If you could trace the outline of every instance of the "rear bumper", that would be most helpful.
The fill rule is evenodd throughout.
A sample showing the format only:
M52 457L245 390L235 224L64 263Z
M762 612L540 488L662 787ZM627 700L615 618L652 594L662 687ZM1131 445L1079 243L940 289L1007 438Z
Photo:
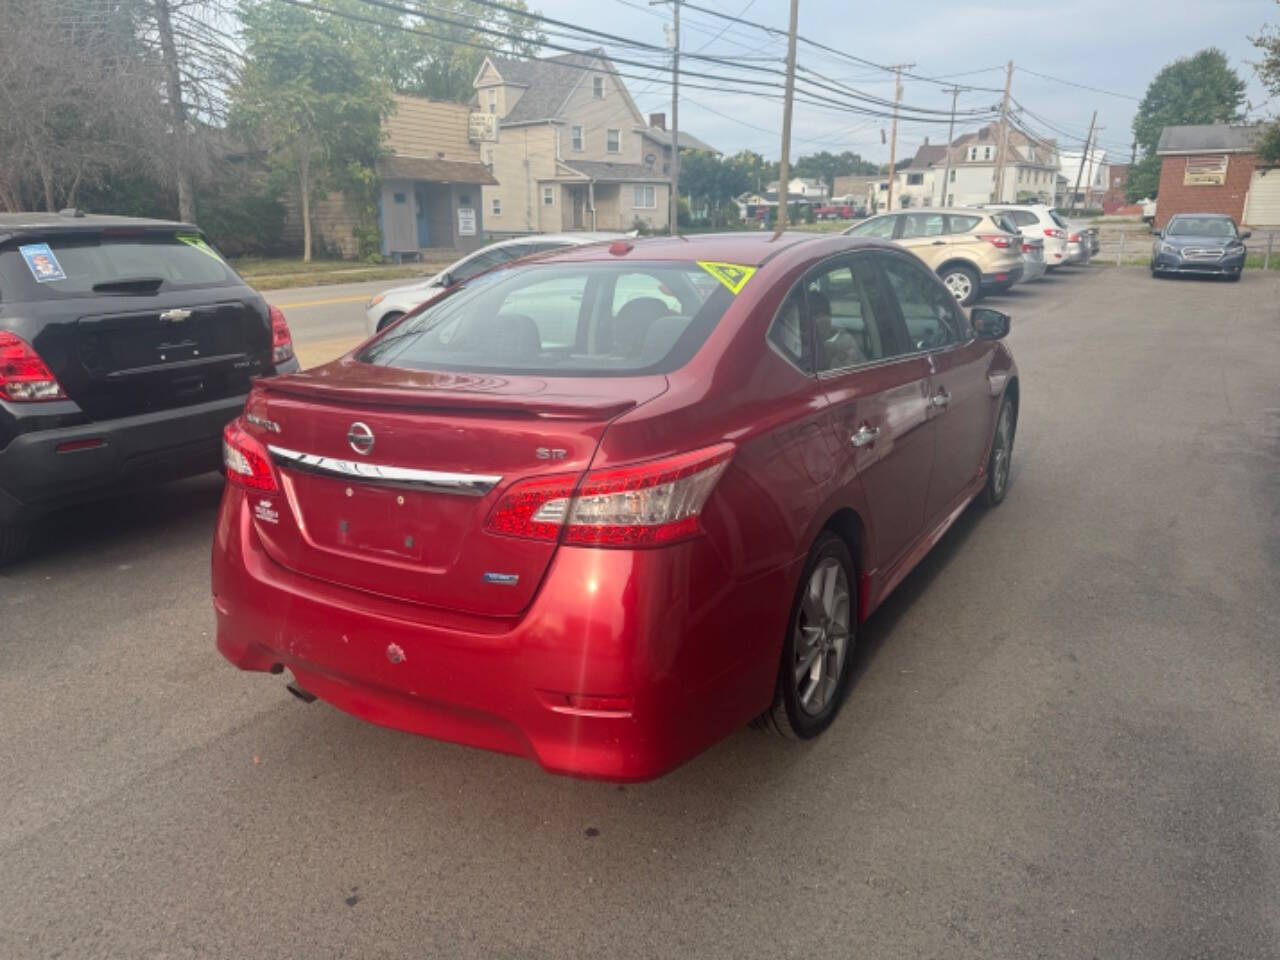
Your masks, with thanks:
M243 409L245 397L238 396L197 405L103 422L90 422L20 433L0 453L0 523L28 519L61 506L92 499L138 483L179 479L219 468L221 429ZM16 410L17 405L9 405L15 415L39 415L32 409Z
M654 550L623 551L560 547L528 611L516 620L455 614L368 594L299 575L277 564L260 546L250 514L251 497L230 486L225 493L213 550L213 591L219 652L240 669L259 671L288 667L302 687L333 705L367 721L408 732L528 757L553 772L618 781L651 780L683 762L765 709L772 696L791 590L803 560L741 586L724 589L725 571L703 539ZM569 695L605 698L624 707L606 710L575 706Z
M1038 260L1032 259L1023 261L1023 272L1018 282L1025 282L1037 279L1045 274L1047 266L1044 260Z
M1020 280L1023 276L1024 268L1023 263L1019 262L1004 270L981 274L981 286L983 290L1000 290L1007 289Z

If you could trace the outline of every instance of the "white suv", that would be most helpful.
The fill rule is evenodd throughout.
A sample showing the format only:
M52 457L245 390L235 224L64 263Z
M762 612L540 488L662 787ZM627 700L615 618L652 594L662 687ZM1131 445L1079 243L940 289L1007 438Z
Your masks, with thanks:
M523 257L567 247L619 239L627 235L622 233L577 232L558 234L536 234L498 242L484 247L460 259L435 276L384 291L374 296L366 306L367 331L372 335L419 305L437 298L449 287L491 268Z
M1047 268L1051 270L1058 266L1072 262L1072 258L1068 253L1068 238L1071 228L1055 209L1043 204L982 204L984 209L1005 211L1024 236L1044 238L1044 257Z

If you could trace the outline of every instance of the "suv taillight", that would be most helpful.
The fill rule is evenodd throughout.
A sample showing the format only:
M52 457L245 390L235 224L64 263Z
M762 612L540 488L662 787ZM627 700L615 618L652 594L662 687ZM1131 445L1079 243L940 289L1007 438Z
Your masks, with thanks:
M294 352L290 331L285 317L281 309L275 306L269 306L269 313L273 345L272 360L273 364L280 364L294 357Z
M988 234L984 235L978 235L978 239L986 241L1000 249L1006 249L1010 247L1012 238L1008 235L1004 234Z
M701 533L700 512L733 453L732 445L724 444L665 459L588 473L575 494L573 475L536 478L514 484L493 510L485 526L489 533L550 541L561 538L568 544L614 547L636 547L664 545Z
M224 428L222 447L227 482L258 493L271 493L278 489L267 449L256 439L246 432L243 420L239 417Z
M1065 237L1066 235L1065 231L1057 228L1044 228L1045 236L1050 238L1061 239Z
M23 339L12 333L0 331L0 396L15 402L34 402L66 399L66 395L55 377L38 353Z
M1081 241L1080 235L1077 233L1071 233L1068 238L1069 243L1080 243Z

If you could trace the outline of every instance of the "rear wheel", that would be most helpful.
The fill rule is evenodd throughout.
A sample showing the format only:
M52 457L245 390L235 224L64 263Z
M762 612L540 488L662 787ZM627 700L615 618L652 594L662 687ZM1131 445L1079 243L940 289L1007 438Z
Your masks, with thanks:
M380 332L388 326L394 323L405 315L403 311L393 311L386 314L379 322L376 330Z
M793 605L781 659L773 706L762 718L764 726L789 739L807 739L817 736L831 724L847 693L856 630L857 588L853 562L845 542L833 533L823 532L812 547Z
M987 471L987 480L982 492L983 503L989 507L997 506L1005 497L1009 483L1011 457L1016 429L1016 410L1010 398L1006 396L1003 401L997 419Z
M962 306L969 306L978 298L980 283L979 275L971 268L961 265L947 266L939 275L947 288Z
M0 524L0 567L17 559L25 554L30 540L30 527L24 524Z

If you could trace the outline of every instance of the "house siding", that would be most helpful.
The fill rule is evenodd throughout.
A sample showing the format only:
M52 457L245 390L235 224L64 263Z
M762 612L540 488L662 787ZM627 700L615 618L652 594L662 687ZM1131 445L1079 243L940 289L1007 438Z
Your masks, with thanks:
M559 229L558 224L544 228L540 183L556 177L556 129L548 124L499 129L498 143L486 145L485 151L492 150L494 178L498 180L498 186L486 185L483 189L483 207L488 217L487 227L492 231L517 233ZM491 215L493 199L500 200L502 214L496 218ZM557 197L556 214L558 218L559 197Z
M642 136L635 128L644 124L629 108L616 78L606 70L584 71L559 114L563 123L562 158L571 165L574 159L593 161L640 163L643 157ZM584 127L584 150L573 151L571 139L572 129L576 124ZM619 130L619 151L614 153L607 152L607 131L610 127ZM592 92L592 79L601 75L605 81L605 96L601 99L595 99Z
M1175 214L1200 212L1226 214L1240 223L1243 219L1245 203L1256 164L1256 155L1247 153L1229 154L1224 185L1184 185L1188 155L1167 155L1163 157L1157 198L1156 227L1162 230Z
M432 101L414 97L394 96L394 111L384 120L385 146L394 153L418 157L434 158L443 153L444 159L475 162L480 162L479 149L468 139L468 117L471 111L467 105Z

